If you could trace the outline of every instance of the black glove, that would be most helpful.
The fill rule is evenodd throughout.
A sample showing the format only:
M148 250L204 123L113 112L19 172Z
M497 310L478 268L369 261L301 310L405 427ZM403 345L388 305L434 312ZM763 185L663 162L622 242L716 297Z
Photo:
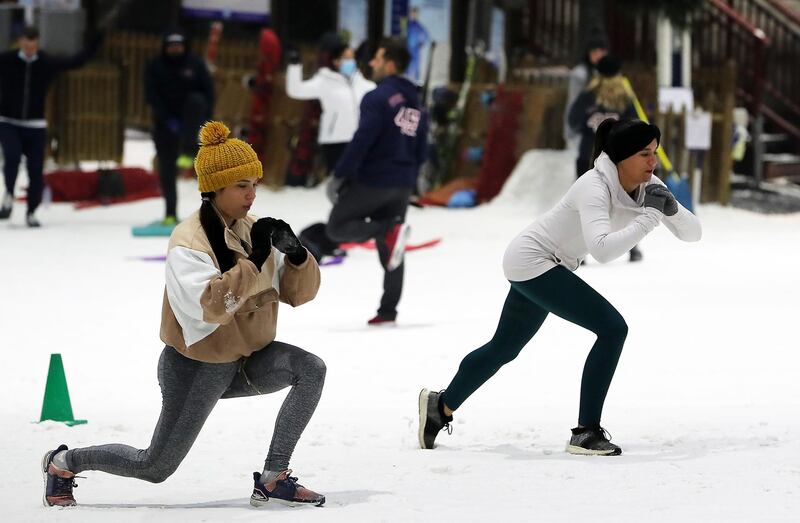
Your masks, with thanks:
M285 221L277 219L269 218L272 222L271 240L276 249L284 253L292 264L299 265L303 263L307 257L307 252L291 228Z
M253 225L250 232L252 251L248 259L255 264L260 273L263 264L269 256L271 251L271 235L273 231L273 224L274 220L271 218L261 218Z
M287 45L285 52L285 56L288 64L299 64L301 61L301 57L299 52L297 48L292 45Z
M338 202L339 196L343 191L347 182L347 178L334 176L333 172L329 178L328 183L326 187L326 195L331 203L335 204Z
M663 213L664 213L667 200L667 197L659 190L660 186L657 184L652 184L645 187L644 207L648 207L653 208Z
M646 193L662 196L666 199L663 208L663 213L667 216L674 216L678 211L678 205L674 196L668 188L659 184L651 184L646 187Z

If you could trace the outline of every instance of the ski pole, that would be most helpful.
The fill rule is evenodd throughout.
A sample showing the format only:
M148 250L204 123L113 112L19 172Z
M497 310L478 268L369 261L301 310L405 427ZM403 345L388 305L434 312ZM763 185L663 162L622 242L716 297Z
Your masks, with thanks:
M646 123L650 123L648 118L643 109L636 95L628 78L623 76L622 78L625 89L627 93L631 98L636 112L639 118ZM668 157L661 144L659 144L657 151L658 157L665 169L671 174L674 170L673 165Z

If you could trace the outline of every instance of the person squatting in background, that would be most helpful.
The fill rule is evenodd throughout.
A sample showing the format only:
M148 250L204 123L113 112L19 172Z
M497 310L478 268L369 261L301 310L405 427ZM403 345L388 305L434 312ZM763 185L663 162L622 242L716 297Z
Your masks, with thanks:
M586 89L576 98L569 111L568 125L575 132L579 134L580 140L576 164L576 177L580 177L585 172L592 168L592 153L596 130L601 123L608 118L618 119L627 118L636 118L636 112L631 99L626 90L623 77L620 73L621 63L616 57L607 54L599 60L596 67L597 73L590 81ZM634 246L629 253L629 261L633 262L642 261L643 255L638 246Z
M604 37L598 36L592 36L587 41L581 62L576 65L570 70L567 97L563 119L563 129L566 148L577 156L581 139L581 133L572 129L569 124L569 114L571 106L577 98L586 88L595 73L595 69L598 63L608 52L608 46Z
M598 336L587 357L582 376L578 425L573 429L566 451L573 454L619 455L622 451L600 425L603 406L629 328L620 313L602 296L574 273L589 252L600 262L608 262L624 254L662 222L680 240L692 242L701 239L701 227L697 217L680 205L663 183L653 173L657 163L656 152L661 133L657 127L638 120L619 120L611 118L601 123L597 130L594 152L594 168L579 178L556 206L528 226L512 241L505 252L503 268L510 287L495 334L489 342L465 357L450 384L441 392L421 391L419 397L419 420L418 435L421 448L431 449L440 430L449 429L454 411L505 364L513 360L536 333L550 312L593 333Z
M201 125L212 117L214 102L214 88L212 79L204 61L189 51L185 34L179 30L170 30L164 34L160 54L149 61L146 67L144 77L146 102L151 106L153 122L152 134L156 150L161 188L165 201L165 218L160 224L169 227L177 224L177 181L178 169L191 169L192 159L198 151L197 136Z
M318 99L322 110L318 134L318 140L323 152L328 173L333 171L346 146L352 139L359 123L359 106L365 94L375 88L375 83L366 79L358 69L353 50L336 33L328 33L324 36L320 47L326 52L322 67L308 80L303 82L302 66L299 53L295 50L288 50L287 55L288 65L286 76L286 90L289 97L301 100Z
M43 171L47 132L47 123L45 119L45 103L48 90L59 74L67 70L81 67L93 56L103 40L103 33L98 33L83 52L68 58L55 57L39 49L39 30L33 26L25 28L19 40L19 49L0 53L0 144L3 150L4 162L3 170L6 192L0 204L0 219L8 219L12 211L15 186L22 156L25 155L28 178L26 224L30 227L37 227L41 225L35 214L42 199L44 187Z
M326 228L327 236L336 242L361 242L375 238L380 261L384 269L383 293L377 315L368 321L371 326L395 322L403 285L404 269L404 252L409 230L405 217L410 198L414 190L420 167L425 162L427 143L427 116L420 104L416 86L401 74L408 66L410 58L405 42L399 39L386 39L378 48L370 64L378 87L365 95L361 103L358 129L339 160L328 188L334 204Z
M76 505L72 491L76 474L90 469L157 483L164 481L175 471L190 450L203 425L219 399L267 394L291 387L278 414L263 471L254 473L254 484L250 504L260 507L271 500L282 503L323 505L325 497L298 484L288 467L292 453L320 398L326 372L323 360L297 347L275 340L279 301L296 307L315 298L321 280L318 266L285 222L271 218L257 218L247 213L256 197L256 186L262 175L262 166L252 148L241 140L228 138L229 129L220 122L208 122L201 131L201 146L194 163L202 199L201 208L174 229L169 243L160 335L165 345L158 364L158 378L162 393L162 410L148 449L140 450L120 443L70 449L65 444L44 454L41 465L45 480L45 506ZM258 423L252 430L264 430Z

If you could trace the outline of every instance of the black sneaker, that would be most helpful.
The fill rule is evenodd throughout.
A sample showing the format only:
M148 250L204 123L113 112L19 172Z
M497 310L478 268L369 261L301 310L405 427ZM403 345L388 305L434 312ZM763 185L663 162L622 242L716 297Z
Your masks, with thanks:
M13 197L7 192L2 199L2 204L0 204L0 219L8 219L11 213L13 204Z
M452 434L452 428L450 424L453 420L452 416L445 417L439 408L441 392L432 392L424 388L420 391L418 403L419 407L419 425L418 436L421 449L433 449L436 436L442 430L446 430L448 434Z
M250 504L255 507L260 507L265 505L271 501L289 506L306 505L322 506L325 502L325 496L317 493L297 483L298 478L291 476L292 471L287 469L281 472L275 480L268 484L261 483L261 474L257 472L253 472L254 486L250 500Z
M577 455L593 455L614 456L622 454L622 449L618 446L610 442L611 436L606 430L599 426L597 427L578 427L571 429L572 435L566 449L566 452Z
M56 449L45 453L41 462L41 468L44 479L44 488L43 503L45 507L56 506L75 506L76 502L73 496L73 487L78 487L74 482L75 474L67 470L63 470L55 466L52 462L54 456L61 451L68 450L67 446L62 444Z
M27 226L33 228L37 228L41 226L40 222L38 220L33 213L30 213L26 214L26 222Z

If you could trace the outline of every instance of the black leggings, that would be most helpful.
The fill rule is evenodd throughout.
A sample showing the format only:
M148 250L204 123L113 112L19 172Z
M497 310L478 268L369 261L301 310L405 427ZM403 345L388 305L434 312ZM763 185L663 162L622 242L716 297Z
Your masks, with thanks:
M512 282L494 337L488 343L467 355L461 363L457 373L444 393L444 404L454 410L505 364L513 360L538 330L550 312L595 333L597 337L584 365L578 424L586 426L598 426L600 422L604 401L616 368L628 330L627 324L617 310L604 298L580 278L562 266L558 266L535 278L522 282Z

